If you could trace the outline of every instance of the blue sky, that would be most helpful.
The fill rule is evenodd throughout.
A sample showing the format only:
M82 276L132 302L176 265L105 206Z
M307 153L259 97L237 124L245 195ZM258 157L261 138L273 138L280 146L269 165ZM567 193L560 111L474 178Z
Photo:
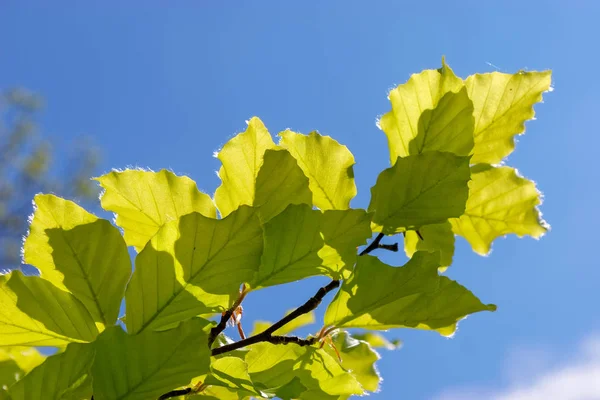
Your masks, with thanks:
M597 202L600 177L595 161L600 142L597 130L600 85L597 76L600 3L592 1L470 2L461 3L430 1L417 6L394 1L266 2L182 2L131 1L124 5L113 2L74 2L21 2L5 0L0 3L0 88L22 85L43 95L48 105L38 121L59 150L81 135L91 135L104 152L101 171L129 166L168 168L194 178L201 189L211 194L218 185L218 161L211 156L232 135L245 129L245 120L257 114L274 134L288 127L306 133L316 129L347 145L357 158L355 171L359 194L351 204L357 208L368 205L370 187L389 160L384 134L375 127L376 118L390 109L385 93L421 69L439 67L442 55L463 78L474 72L553 69L554 92L545 94L544 103L536 106L536 120L529 123L508 163L536 182L546 198L541 210L553 229L540 241L510 237L498 240L490 257L479 257L460 239L454 264L447 274L472 289L484 302L498 304L498 312L477 314L462 323L454 339L443 338L432 332L400 330L387 333L406 342L401 351L383 352L379 366L385 382L375 399L412 399L463 398L475 388L489 398L532 399L539 397L519 397L518 388L531 386L546 376L561 384L554 374L586 364L600 346L589 346L599 337L600 263L593 250L598 246L596 227L600 224ZM301 283L251 294L245 303L245 319L276 319L285 311L304 302L324 280L312 279ZM402 255L384 255L386 261L398 265L404 262ZM600 382L600 360L593 378Z

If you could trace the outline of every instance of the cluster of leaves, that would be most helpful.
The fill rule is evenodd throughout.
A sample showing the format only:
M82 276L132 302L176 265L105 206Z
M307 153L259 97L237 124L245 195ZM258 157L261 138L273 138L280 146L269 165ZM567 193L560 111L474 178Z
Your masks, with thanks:
M249 120L247 130L231 139L219 152L221 184L213 198L199 191L191 179L163 170L158 173L138 170L113 171L97 179L102 188L101 207L115 213L118 228L69 201L50 195L37 195L29 233L24 244L24 261L40 270L40 276L25 277L18 271L0 277L0 340L10 372L0 374L7 389L0 398L25 399L163 399L181 396L210 399L239 399L251 397L278 397L284 399L342 399L378 390L380 380L374 364L379 357L373 347L394 346L373 331L404 327L432 330L449 336L464 316L496 307L484 304L467 289L440 273L452 263L455 235L464 236L476 252L486 254L494 238L511 233L539 237L547 229L536 207L541 200L535 186L510 167L496 165L514 149L514 136L524 131L524 122L533 117L533 105L550 86L550 72L490 73L459 79L445 63L439 70L425 70L389 93L392 109L379 120L389 140L391 167L381 172L372 190L368 210L349 208L356 191L353 172L354 158L345 146L316 132L305 135L289 131L280 132L278 145L258 118ZM222 334L229 319L240 329L241 302L254 291L274 285L288 284L316 274L333 278L303 305L275 323L258 323L250 337L237 341ZM394 248L380 243L384 236L405 234L404 249L410 260L402 267L391 266L368 254L376 248ZM293 329L315 319L312 313L328 292L340 287L326 309L320 333L304 338L289 335ZM60 352L43 360L34 346L57 346ZM128 246L136 248L135 267L131 266ZM356 250L375 234L375 239L358 255ZM118 320L123 296L126 314ZM352 328L364 329L360 334L347 332Z
M0 92L0 270L17 268L20 263L20 255L21 237L26 233L27 227L26 217L30 210L32 197L35 193L44 192L60 193L68 197L77 197L83 200L97 199L98 189L88 180L97 164L98 154L95 148L84 142L79 143L67 157L61 157L61 165L52 162L53 150L49 140L40 135L36 120L43 103L39 96L24 89L11 89Z

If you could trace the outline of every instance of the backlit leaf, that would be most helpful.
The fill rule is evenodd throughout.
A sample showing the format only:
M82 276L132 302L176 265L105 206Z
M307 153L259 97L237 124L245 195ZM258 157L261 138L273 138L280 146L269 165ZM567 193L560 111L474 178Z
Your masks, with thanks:
M469 185L470 193L464 214L459 218L450 220L455 233L466 238L477 253L484 255L490 251L492 241L498 237L514 233L520 237L527 235L537 238L541 237L549 228L543 219L537 207L541 202L541 195L537 190L534 183L518 175L515 169L508 167L496 167L484 164L472 167L472 180Z
M53 283L58 287L74 294L86 307L96 322L100 329L114 324L118 316L121 301L127 281L131 273L131 264L126 245L119 231L108 221L99 219L74 203L51 195L36 195L35 200L35 212L30 227L30 231L24 245L24 261L38 268L42 277Z
M373 222L381 228L377 229L389 234L412 228L418 228L424 225L440 223L451 217L457 217L463 214L468 194L468 182L470 177L469 158L443 152L428 152L399 159L394 166L383 171L379 176L375 185L371 190L371 200L368 210L374 212Z
M528 72L522 71L515 74L507 74L496 72L472 75L467 78L465 83L470 97L474 106L475 128L474 137L475 144L472 162L493 164L498 163L513 151L515 146L514 136L523 133L525 129L525 121L532 119L534 115L533 105L542 100L542 93L550 90L551 76L551 71L535 72Z
M374 332L370 332L366 332L358 333L352 333L352 337L358 340L366 342L373 348L384 348L388 350L394 350L399 348L402 346L402 342L397 339L390 341L381 334Z
M192 212L198 212L207 217L216 218L216 209L210 197L198 190L195 182L186 176L178 176L167 170L157 172L137 170L125 170L123 171L113 171L96 179L104 189L101 199L101 204L103 208L116 214L116 224L124 229L124 237L127 245L134 246L139 252L144 246L156 233L162 225Z
M223 219L218 220L205 217L198 213L192 213L165 224L136 258L136 268L126 291L126 324L129 332L136 333L148 328L157 329L197 315L224 311L231 303L231 298L237 295L240 285L253 279L258 268L263 247L262 231L259 219L252 208L243 206Z
M9 386L22 377L34 368L44 362L45 358L36 348L28 347L14 346L16 347L0 347L0 388Z
M359 258L353 274L348 280L344 281L339 291L325 313L325 324L338 327L374 329L382 330L391 328L406 327L437 330L444 335L452 334L458 321L469 314L485 310L494 311L496 306L482 304L470 291L445 277L440 277L437 270L440 265L438 253L417 252L404 267L392 267L371 256L363 256Z
M280 145L288 150L296 159L300 167L309 179L310 188L313 193L313 200L315 205L322 210L340 209L344 210L350 208L350 202L357 192L354 180L353 166L355 162L352 154L347 147L340 144L329 136L323 136L316 132L304 135L287 130L279 134L281 138Z
M264 159L264 154L267 149L273 149L277 147L267 129L259 118L253 116L248 123L247 129L227 142L219 152L217 158L223 163L218 173L223 183L215 191L215 202L222 217L227 216L241 205L253 205L257 188L255 184Z
M213 385L225 387L234 390L239 393L243 392L247 395L257 395L260 397L261 393L254 386L248 373L248 367L245 361L237 357L223 357L221 358L212 360L210 373L204 382L207 385Z
M379 122L379 126L386 134L390 151L390 161L393 166L399 157L404 157L413 154L410 150L410 143L419 135L419 121L423 112L435 108L446 93L451 92L459 92L464 85L462 80L456 76L450 68L443 62L442 68L435 70L426 70L418 74L414 74L407 82L390 91L388 98L391 102L392 110L382 116Z
M26 277L19 271L14 271L8 275L0 275L0 346L61 346L70 342L86 342L93 341L97 335L98 331L91 316L84 306L71 293L60 290L49 282L37 276Z
M94 355L94 346L89 344L70 343L64 352L48 357L45 362L37 367L10 388L9 392L13 400L56 399L87 399L91 397L92 393L90 374L90 369Z
M286 335L304 326L314 324L316 320L315 317L314 311L301 315L279 329L272 333L275 335ZM272 322L262 321L255 321L253 329L251 336L258 334L262 332L272 325ZM286 315L293 311L291 310L286 313Z
M154 399L164 393L189 383L193 377L209 372L210 353L207 344L207 334L201 329L204 325L202 321L191 319L180 324L176 329L160 332L147 330L137 335L128 335L118 326L107 329L99 337L96 343L96 355L92 368L94 395L94 400L139 400Z
M410 258L417 251L427 251L431 252L440 251L440 257L441 269L444 270L451 265L454 253L455 237L450 223L447 221L440 224L426 225L418 229L423 239L414 231L409 231L405 232L404 247L406 255Z

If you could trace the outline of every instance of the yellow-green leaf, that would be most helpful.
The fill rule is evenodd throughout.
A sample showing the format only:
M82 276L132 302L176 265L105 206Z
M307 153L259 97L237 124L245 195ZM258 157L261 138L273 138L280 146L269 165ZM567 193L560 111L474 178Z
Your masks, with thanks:
M509 234L515 234L520 237L527 235L537 238L541 237L549 228L543 219L537 207L541 202L541 196L534 183L518 175L515 169L508 167L497 167L483 164L472 167L472 180L469 185L470 193L464 214L459 218L454 218L450 220L455 233L467 239L475 252L484 255L490 251L491 244L495 238Z
M440 251L441 270L445 270L452 262L454 252L455 236L450 223L447 221L440 224L426 225L418 229L423 239L414 231L409 231L405 232L404 247L406 255L410 258L417 251L427 251L431 252Z
M482 304L470 291L450 279L438 275L439 253L417 252L404 267L392 267L371 256L359 257L353 274L349 279L344 281L339 291L325 313L325 324L342 328L386 329L404 327L436 330L445 336L454 333L457 322L469 314L485 310L494 311L496 306Z
M451 153L433 151L398 159L394 166L383 171L379 176L375 185L371 190L371 200L368 210L374 212L373 222L386 234L390 234L430 224L440 223L451 217L457 217L463 214L468 194L468 182L470 178L469 157L457 156Z
M128 335L118 326L107 329L99 337L96 343L96 355L92 368L94 395L94 400L140 400L155 399L161 395L178 387L188 384L193 377L209 372L210 353L207 343L207 334L202 330L204 323L200 320L192 319L181 323L176 329L160 332L147 330L137 335Z
M136 258L136 268L126 291L126 323L129 332L137 333L145 329L158 329L200 314L220 312L229 306L232 297L237 295L240 285L253 279L258 268L263 247L262 231L259 219L252 207L242 206L223 219L218 220L205 217L198 213L192 213L165 224Z
M374 348L384 348L388 350L394 350L399 348L402 346L402 342L399 339L389 340L381 334L374 332L367 331L360 333L352 333L352 337L358 340L363 341L367 343Z
M35 200L35 210L29 233L24 245L24 261L38 268L42 277L55 284L58 288L71 292L85 305L100 329L114 324L117 319L126 284L131 272L131 264L126 245L119 231L108 221L99 219L74 203L51 195L36 195Z
M291 333L297 329L305 326L310 325L315 323L315 315L313 311L312 311L296 318L273 333L275 335L285 335ZM254 323L253 330L251 336L258 334L262 332L272 325L272 323L267 321L255 321ZM289 310L285 315L289 314L292 310Z
M103 208L116 214L116 224L124 229L124 237L127 245L134 246L139 252L144 246L156 233L162 225L192 212L198 212L207 217L216 218L216 209L211 198L198 190L194 181L185 176L178 176L167 170L157 172L137 170L126 170L122 171L113 171L96 179L104 189L101 199L101 204Z
M316 132L304 135L287 130L279 134L281 138L280 145L288 150L296 159L300 167L308 178L315 206L323 210L339 209L344 210L350 208L350 202L357 192L354 180L353 166L355 162L352 154L347 147L340 144L329 136L323 136Z
M37 276L26 277L19 271L14 271L8 275L0 275L0 346L61 346L70 342L89 342L94 340L98 333L98 329L89 313L81 302L74 297L71 293L60 290L49 282Z
M9 392L13 400L54 399L61 400L74 399L87 399L91 397L92 393L90 374L90 369L94 355L94 346L90 344L70 343L64 352L48 357L45 362L34 369L10 388Z
M535 72L529 72L521 71L515 74L508 74L496 72L484 74L476 74L468 77L465 83L470 97L474 106L475 128L474 137L475 144L472 162L493 164L498 163L513 151L515 146L514 136L523 133L525 129L525 121L532 119L534 115L533 105L542 100L542 93L550 90L551 76L551 71Z
M248 123L247 129L227 142L216 157L223 163L218 173L223 183L215 191L215 202L222 217L227 216L241 205L254 205L255 193L255 183L264 159L264 154L267 149L273 149L277 147L267 129L259 118L253 117Z
M262 395L260 390L256 389L248 373L248 367L245 361L237 357L222 357L217 359L213 359L210 366L211 372L205 380L204 384L212 386L219 386L234 390L239 394L252 395L259 397Z
M459 92L464 85L463 81L455 75L451 69L443 62L442 68L435 70L425 70L419 74L415 74L405 83L392 90L389 94L392 110L383 115L379 122L379 126L386 134L390 151L390 160L392 165L397 161L398 157L405 157L411 154L409 146L411 142L419 134L419 120L423 112L435 108L442 97L449 92Z
M45 358L36 348L16 346L14 347L0 347L0 391L2 387L8 387L21 378L34 368L44 362Z

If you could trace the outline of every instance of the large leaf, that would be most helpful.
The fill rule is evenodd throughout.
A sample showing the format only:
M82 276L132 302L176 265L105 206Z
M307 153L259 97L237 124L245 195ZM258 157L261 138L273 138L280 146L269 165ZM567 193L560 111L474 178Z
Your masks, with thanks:
M477 253L484 255L490 251L492 241L497 237L509 234L515 234L519 236L529 235L535 238L541 237L550 227L543 220L537 207L541 202L541 195L537 190L534 183L518 175L515 169L508 167L496 167L484 164L472 167L472 180L469 185L470 193L464 214L458 219L450 219L454 232L466 238Z
M0 346L61 346L70 342L86 342L93 341L98 334L98 330L91 316L82 303L74 297L71 293L60 290L49 282L37 276L26 277L19 271L14 271L9 275L0 275Z
M374 329L380 330L401 327L408 327L424 329L434 329L445 335L453 334L457 322L469 314L485 310L494 311L496 306L482 304L470 291L445 277L440 277L437 270L440 265L438 253L417 252L404 267L392 267L371 256L364 256L359 258L353 275L343 283L341 288L325 313L325 324L338 327Z
M473 133L474 129L473 105L467 94L466 88L463 87L458 93L448 92L442 97L435 108L423 111L419 119L417 136L409 144L409 154L418 154L427 151L444 151L467 157L474 147Z
M299 167L295 159L285 150L266 150L264 157L264 162L260 169L256 179L255 194L252 205L259 210L261 221L265 223L280 213L290 204L305 204L312 205L312 194L309 188L309 182L303 172Z
M108 221L99 219L74 203L51 195L36 195L35 200L35 212L30 227L30 231L24 245L24 261L38 268L42 276L60 288L71 292L85 305L100 329L112 325L116 322L125 287L131 273L131 264L126 245L119 231Z
M136 268L126 291L126 323L129 332L136 333L148 328L156 329L205 313L221 312L230 305L231 298L237 294L241 283L252 281L258 268L263 247L262 231L259 219L252 207L242 206L223 219L218 220L205 217L198 213L192 213L165 224L136 258Z
M308 205L290 205L286 210L264 225L264 234L265 248L258 273L252 287L257 288L275 285L298 280L315 275L326 275L340 279L342 270L347 266L351 266L354 262L357 246L364 244L367 238L371 236L367 214L360 210L329 210L323 212L311 209Z
M94 345L88 344L70 343L64 352L48 357L45 362L37 367L10 388L9 392L13 400L62 399L90 399L92 392L90 373L90 369L94 355Z
M11 385L41 363L46 359L37 349L29 347L23 347L18 346L14 347L0 347L0 389Z
M514 136L523 133L525 129L525 121L534 118L533 105L542 100L542 93L550 89L551 71L535 72L521 72L514 74L507 74L496 72L484 74L478 74L468 77L465 83L470 97L474 106L475 128L474 136L475 144L472 162L493 164L498 163L513 151L515 146Z
M411 228L418 228L424 225L440 223L451 217L458 217L463 214L468 195L468 182L470 177L469 162L469 157L457 156L451 153L433 151L398 159L394 166L383 171L379 176L375 185L371 190L371 201L369 205L369 211L375 211L373 221L386 234L394 233Z
M218 173L222 183L215 192L215 202L222 217L227 216L241 205L250 205L254 204L256 189L255 183L264 159L265 150L277 148L271 136L267 129L259 118L253 116L248 123L247 129L227 142L216 157L223 163Z
M447 92L459 92L464 85L462 80L456 76L444 62L441 69L435 70L425 70L419 74L415 74L405 83L390 91L389 98L392 107L391 111L383 115L379 122L379 126L386 134L390 151L390 160L392 165L397 161L398 157L404 157L413 154L410 150L410 143L419 135L419 121L424 111L434 109Z
M130 246L134 246L139 252L162 225L179 217L194 212L198 212L203 215L212 218L216 218L216 209L210 197L198 190L194 181L185 176L178 176L167 170L157 172L137 170L126 170L122 171L113 171L96 179L104 189L101 199L101 205L105 209L116 213L116 224L123 228L125 241Z
M313 200L315 205L322 210L340 209L344 210L350 208L350 202L357 192L354 180L353 166L355 162L352 154L347 147L340 144L329 136L323 136L316 132L304 135L287 130L279 134L281 138L280 145L288 150L296 159L300 167L309 179L310 188L314 195Z
M182 323L175 329L162 332L147 330L140 334L132 336L127 334L119 327L109 328L100 335L96 343L96 355L92 368L94 395L94 400L139 400L154 399L166 392L189 383L193 377L209 372L210 354L207 344L207 335L203 331L204 321L192 319Z
M359 382L349 373L342 368L337 360L324 350L309 346L303 347L293 344L283 346L266 343L260 343L252 346L246 357L249 375L256 386L262 385L263 389L275 388L287 384L297 377L305 388L312 390L323 395L361 395L364 391ZM285 398L290 397L282 396L278 391L278 397Z
M210 367L211 372L203 383L207 385L225 387L235 391L241 395L254 395L259 397L263 395L254 386L248 373L248 367L246 363L243 359L236 357L224 357L212 360Z
M409 231L405 232L404 247L406 255L410 258L417 251L429 251L431 252L440 251L440 257L441 269L443 270L451 265L454 253L455 241L455 236L450 223L447 221L440 224L426 225L420 228L418 234L414 231ZM422 239L418 236L421 235Z

